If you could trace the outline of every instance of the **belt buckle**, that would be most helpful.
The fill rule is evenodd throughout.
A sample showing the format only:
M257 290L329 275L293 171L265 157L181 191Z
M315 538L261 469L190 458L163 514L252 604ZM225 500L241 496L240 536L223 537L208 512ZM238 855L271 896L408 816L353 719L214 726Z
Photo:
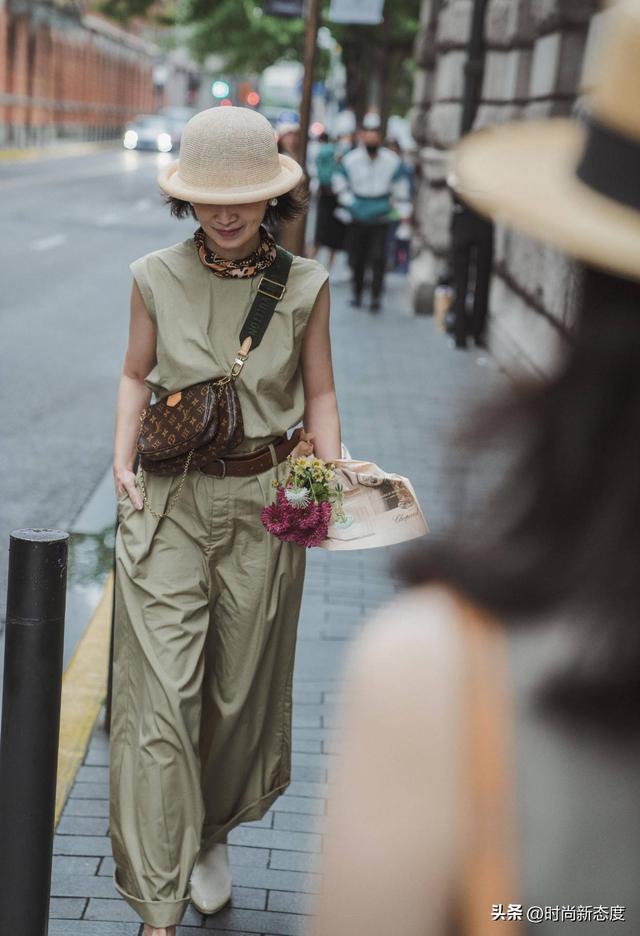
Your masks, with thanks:
M203 473L207 474L211 474L211 476L220 478L221 479L226 476L226 464L223 459L217 458L218 459L213 459L208 462L202 467ZM204 469L217 462L221 463L222 469L222 474L218 475L212 474Z

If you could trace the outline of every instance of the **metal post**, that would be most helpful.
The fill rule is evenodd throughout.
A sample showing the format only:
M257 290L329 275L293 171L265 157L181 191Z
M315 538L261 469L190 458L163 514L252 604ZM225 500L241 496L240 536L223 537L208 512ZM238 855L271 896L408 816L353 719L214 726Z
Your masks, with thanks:
M62 675L68 534L62 531L35 529L13 531L10 540L2 718L0 746L0 933L24 936L47 936L51 874Z

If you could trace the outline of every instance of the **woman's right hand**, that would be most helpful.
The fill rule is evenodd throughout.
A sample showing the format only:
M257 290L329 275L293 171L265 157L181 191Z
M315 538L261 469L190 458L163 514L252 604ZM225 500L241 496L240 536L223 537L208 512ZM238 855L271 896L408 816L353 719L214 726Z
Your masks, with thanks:
M114 469L114 475L116 494L118 500L125 492L131 501L135 509L140 510L143 508L143 501L136 484L136 476L134 472L126 468Z

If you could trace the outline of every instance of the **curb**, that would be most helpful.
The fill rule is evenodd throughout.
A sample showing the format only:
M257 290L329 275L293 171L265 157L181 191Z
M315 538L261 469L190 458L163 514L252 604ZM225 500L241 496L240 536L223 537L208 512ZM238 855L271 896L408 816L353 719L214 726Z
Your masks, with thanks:
M112 148L120 148L117 141L107 141L109 142L52 144L47 146L18 148L0 149L0 162L8 163L41 160L49 158L85 155Z
M63 675L54 827L56 827L78 771L82 763L99 713L106 696L110 645L111 617L111 604L113 584L113 571L106 580L96 609Z

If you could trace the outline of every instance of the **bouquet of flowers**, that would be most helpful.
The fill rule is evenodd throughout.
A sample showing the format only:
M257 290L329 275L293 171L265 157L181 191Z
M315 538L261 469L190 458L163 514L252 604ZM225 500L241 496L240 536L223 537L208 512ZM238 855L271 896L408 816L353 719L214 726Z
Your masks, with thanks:
M290 473L283 484L274 480L272 484L277 489L276 502L264 508L261 513L261 520L266 529L281 540L293 542L306 547L316 546L326 539L330 523L344 520L343 505L343 489L341 483L329 484L335 480L335 466L311 455L294 458L290 455L287 459Z

